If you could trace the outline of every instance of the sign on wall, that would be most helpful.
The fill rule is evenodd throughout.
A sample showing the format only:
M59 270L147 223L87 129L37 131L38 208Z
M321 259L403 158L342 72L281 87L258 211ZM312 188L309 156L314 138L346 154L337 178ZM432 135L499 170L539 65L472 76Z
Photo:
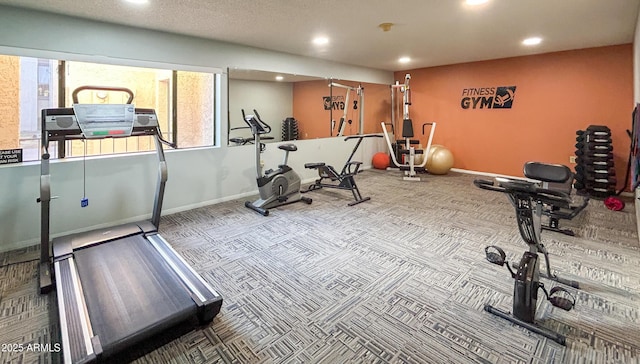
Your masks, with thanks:
M23 149L10 149L6 150L0 150L0 165L5 164L21 163L23 160L22 153Z
M516 86L500 86L498 87L466 88L462 90L461 107L464 109L508 109L512 108L516 89Z
M345 106L345 97L343 96L333 96L333 100L331 96L323 96L323 100L324 110L344 110Z

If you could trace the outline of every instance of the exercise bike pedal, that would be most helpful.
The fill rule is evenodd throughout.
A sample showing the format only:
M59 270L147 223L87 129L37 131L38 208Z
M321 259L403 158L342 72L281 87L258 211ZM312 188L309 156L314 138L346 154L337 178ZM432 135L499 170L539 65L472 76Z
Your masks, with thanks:
M562 309L566 311L570 311L573 307L574 305L572 301L566 298L562 297L553 297L548 301L555 307L561 308Z
M486 258L490 263L502 266L505 264L506 260L506 255L504 251L500 248L496 246L486 246L485 249ZM497 252L491 252L490 253L489 248L492 248L498 251Z
M575 299L573 295L568 291L562 287L556 286L551 289L549 294L548 299L553 306L560 308L566 311L570 310L574 307L575 303ZM563 297L555 295L555 294L560 292L565 294L569 296L570 298Z

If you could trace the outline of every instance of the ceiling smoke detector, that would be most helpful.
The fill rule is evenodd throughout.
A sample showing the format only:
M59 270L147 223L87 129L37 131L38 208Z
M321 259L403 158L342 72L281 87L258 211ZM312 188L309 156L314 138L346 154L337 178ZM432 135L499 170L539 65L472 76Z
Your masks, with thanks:
M385 22L378 25L378 27L382 29L385 32L387 32L391 30L391 28L394 24L389 22Z

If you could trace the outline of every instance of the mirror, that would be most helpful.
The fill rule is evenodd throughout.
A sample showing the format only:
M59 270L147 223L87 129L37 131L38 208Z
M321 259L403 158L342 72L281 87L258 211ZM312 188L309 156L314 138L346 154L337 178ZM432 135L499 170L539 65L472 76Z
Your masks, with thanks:
M296 84L295 92L294 115L299 119L301 139L308 139L361 134L380 133L380 121L389 121L391 112L391 97L389 85L337 79L331 79L320 81L308 82ZM322 99L322 106L318 101Z
M301 82L313 82L326 83L322 78L264 71L241 69L229 69L229 133L228 137L229 145L239 145L246 144L253 140L250 129L243 119L242 110L247 114L253 114L256 109L262 121L266 122L271 128L271 132L262 137L264 142L270 142L294 139L301 139L293 137L283 139L282 130L283 121L294 116L294 84ZM269 137L274 139L264 139Z
M380 121L389 121L391 110L391 98L389 85L334 79L326 79L318 77L242 69L229 69L229 145L241 145L250 143L253 139L249 127L243 120L242 109L247 114L253 114L255 109L272 130L267 136L272 137L265 142L273 142L302 139L310 139L352 135L360 133L380 133Z

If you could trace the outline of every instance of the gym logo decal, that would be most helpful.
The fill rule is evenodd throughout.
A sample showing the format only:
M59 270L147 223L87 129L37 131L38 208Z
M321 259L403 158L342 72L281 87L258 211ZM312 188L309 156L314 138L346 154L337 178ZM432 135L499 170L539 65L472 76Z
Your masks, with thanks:
M333 100L332 101L331 96L324 96L323 99L324 110L344 110L345 106L345 97L343 96L333 96Z
M461 107L464 109L510 109L513 103L516 89L516 86L502 86L498 87L474 88L465 88L462 92Z

